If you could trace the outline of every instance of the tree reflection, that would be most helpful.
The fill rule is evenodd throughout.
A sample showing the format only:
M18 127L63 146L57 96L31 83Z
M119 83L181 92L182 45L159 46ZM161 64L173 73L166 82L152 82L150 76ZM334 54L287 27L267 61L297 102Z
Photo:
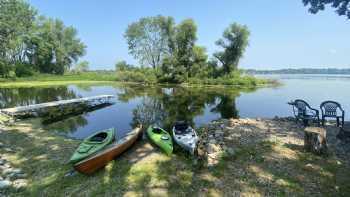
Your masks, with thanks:
M6 108L11 107L28 105L33 104L46 102L65 99L70 99L78 97L78 96L74 91L70 89L66 86L56 86L54 87L42 87L20 88L0 88L0 108Z
M184 120L194 125L194 118L197 116L203 115L206 108L210 109L210 112L219 114L223 118L239 118L239 113L236 106L236 98L240 96L240 92L244 91L245 92L255 91L255 89L242 90L238 89L224 89L196 88L174 87L163 87L139 88L135 89L131 87L125 87L122 92L118 94L118 98L126 102L137 97L142 97L142 102L133 111L134 116L131 125L134 126L141 122L146 126L153 124L157 124L169 130L171 128L175 121Z
M235 103L236 96L230 95L221 95L219 96L220 100L219 102L213 109L212 107L211 112L215 112L220 113L221 118L227 118L225 119L234 118L239 118L239 113L236 107L236 101Z

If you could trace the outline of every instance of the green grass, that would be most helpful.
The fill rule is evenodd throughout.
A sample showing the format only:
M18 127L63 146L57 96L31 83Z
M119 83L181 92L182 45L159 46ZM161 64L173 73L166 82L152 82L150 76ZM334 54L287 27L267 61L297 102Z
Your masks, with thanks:
M104 168L89 176L79 174L72 176L64 177L72 168L67 162L80 141L67 139L43 128L39 119L18 123L6 129L0 133L0 143L4 145L0 152L3 157L9 160L14 167L22 169L28 176L29 185L26 189L18 190L11 188L0 192L5 195L16 196L140 196L197 196L201 195L214 196L221 196L238 192L243 196L285 196L291 194L298 196L314 196L321 195L346 196L350 191L349 181L350 171L346 164L338 164L333 157L320 157L304 152L300 148L288 146L279 142L263 141L253 145L235 145L235 156L223 155L219 165L211 169L195 164L189 155L178 150L169 158L146 140L141 140L130 150L115 160L111 162ZM306 168L306 164L311 164L314 168ZM8 152L6 148L10 148L16 152Z
M4 79L0 79L0 81L7 82L17 82L38 81L116 81L116 73L111 71L107 71L103 72L86 72L78 74L69 73L62 75L42 74L38 74L28 77L14 78Z
M0 87L22 87L43 86L62 85L87 83L91 83L116 82L116 76L115 72L85 72L87 73L75 74L56 75L46 74L38 74L30 77L16 78L12 78L8 79L0 78Z
M39 86L62 85L81 83L91 83L110 82L137 83L154 85L157 84L164 84L158 82L154 72L148 70L143 72L139 71L121 71L117 72L111 71L94 71L77 74L69 73L63 75L41 74L36 74L32 76L28 77L8 78L0 78L0 87L26 87ZM181 84L187 86L226 86L251 87L271 85L278 85L277 81L256 78L251 76L240 76L236 75L238 76L225 77L213 79L207 78L200 79L198 78L190 78Z

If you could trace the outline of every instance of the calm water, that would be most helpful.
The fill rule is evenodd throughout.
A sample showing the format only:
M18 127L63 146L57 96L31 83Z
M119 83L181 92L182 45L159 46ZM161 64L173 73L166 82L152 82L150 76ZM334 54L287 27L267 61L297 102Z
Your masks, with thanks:
M291 116L291 108L286 103L292 99L301 98L309 102L313 107L318 108L320 103L325 100L335 100L341 103L346 111L350 112L350 76L318 75L272 75L263 77L278 78L284 85L273 88L264 88L244 90L234 89L203 88L159 87L148 87L136 85L126 86L114 84L94 85L76 85L34 88L6 88L0 89L0 108L10 107L50 101L103 94L112 94L116 96L114 105L45 125L48 129L70 137L81 139L95 131L112 127L116 128L120 138L139 122L146 123L156 123L169 129L175 120L186 120L197 126L201 125L218 118L243 117L262 117ZM350 116L345 117L349 120Z

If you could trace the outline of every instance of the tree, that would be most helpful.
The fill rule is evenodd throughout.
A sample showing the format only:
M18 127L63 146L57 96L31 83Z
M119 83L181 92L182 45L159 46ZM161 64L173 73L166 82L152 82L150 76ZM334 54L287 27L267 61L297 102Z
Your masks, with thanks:
M61 20L55 19L40 17L36 23L35 29L35 33L28 42L31 50L28 54L28 58L30 63L37 66L37 69L41 72L46 73L59 74L63 74L65 70L68 70L73 62L77 62L78 58L84 55L86 46L77 38L77 32L75 28L71 27L66 27Z
M0 75L7 76L9 71L13 69L15 63L24 61L27 48L24 41L27 39L30 34L35 19L36 13L35 9L33 8L27 3L21 0L0 0L0 65Z
M194 51L195 43L197 39L196 35L197 31L197 27L192 19L186 19L176 26L175 38L176 48L175 57L178 62L180 68L181 67L185 67L187 73L190 78L192 74L191 72L191 68L193 64L194 58Z
M237 69L240 58L242 57L248 44L248 38L250 34L249 30L248 30L247 26L238 24L236 23L232 23L223 33L223 38L218 40L215 44L223 48L223 51L218 52L214 53L214 57L217 58L222 65L223 70L224 74L228 74L233 71Z
M161 70L162 70L162 77L165 81L179 83L185 81L188 77L192 77L198 74L201 68L205 66L207 58L206 51L204 47L200 47L195 45L197 38L197 27L195 23L192 19L186 19L174 27L169 35L169 48L171 52L163 58Z
M130 69L134 66L126 63L128 62L124 61L118 61L115 65L115 70L118 71L125 71Z
M206 49L205 47L195 46L193 48L193 55L192 57L193 61L189 71L190 75L191 76L208 77L208 66L207 62L208 56L206 53Z
M350 4L349 6L350 1L348 0L303 0L304 6L310 6L309 8L309 12L313 14L315 14L319 12L324 10L326 5L331 5L331 7L335 8L338 15L340 16L344 16L345 15L349 20L350 18Z
M129 53L139 60L142 65L149 65L155 68L160 65L164 55L170 52L169 46L171 46L169 35L172 31L173 19L174 18L161 16L160 15L155 17L149 17L138 19L140 20L129 25L124 36L128 42Z
M78 73L85 72L87 72L89 69L89 62L87 61L82 61L75 65L74 71Z

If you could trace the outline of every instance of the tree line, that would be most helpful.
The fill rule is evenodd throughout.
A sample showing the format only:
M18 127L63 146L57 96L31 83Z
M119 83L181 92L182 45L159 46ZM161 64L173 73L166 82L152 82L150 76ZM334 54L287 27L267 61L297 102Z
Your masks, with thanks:
M224 30L222 38L218 39L216 43L221 49L212 55L213 57L209 59L205 47L196 44L197 38L197 26L193 19L186 19L177 24L172 17L159 15L152 17L144 17L130 24L127 29L124 36L128 45L129 53L140 62L141 68L137 68L123 61L116 63L117 70L122 71L133 69L145 72L150 75L154 74L158 82L165 82L180 83L192 78L217 78L237 74L239 61L243 55L245 50L248 45L249 31L247 26L234 23Z
M320 68L319 69L313 68L307 68L293 69L289 68L289 69L268 70L264 70L248 69L243 71L249 74L350 74L350 69L345 69L327 68L324 69Z
M38 14L38 11L26 2L22 0L0 0L0 76L5 77L9 77L11 73L15 73L15 75L20 77L33 74L33 72L56 74L62 74L71 67L72 64L78 60L78 58L84 55L86 46L82 42L77 36L77 30L70 26L65 26L61 20L46 17Z

